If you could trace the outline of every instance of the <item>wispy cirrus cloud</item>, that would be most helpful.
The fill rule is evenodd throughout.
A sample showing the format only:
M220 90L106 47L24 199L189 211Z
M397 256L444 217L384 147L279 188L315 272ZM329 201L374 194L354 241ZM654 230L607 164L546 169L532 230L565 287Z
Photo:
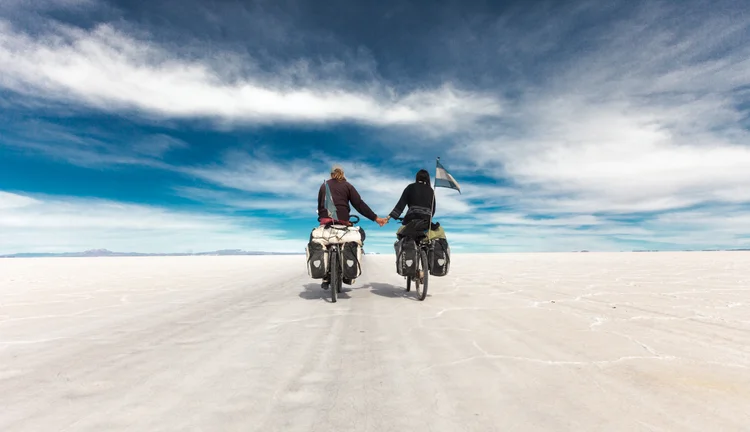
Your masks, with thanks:
M745 168L750 162L748 111L750 76L750 50L745 42L750 36L750 18L710 13L686 16L684 20L668 19L679 13L677 6L655 3L637 9L630 17L588 30L590 37L586 51L556 61L549 80L526 87L509 116L505 116L506 125L475 134L453 155L464 156L481 171L510 182L524 194L513 205L530 213L562 214L659 212L705 204L749 202L750 171ZM696 4L692 3L685 10L692 14Z
M357 161L341 161L326 157L316 159L296 160L282 159L261 151L250 153L232 150L225 153L220 162L208 165L174 168L185 174L205 181L213 187L199 188L176 188L179 195L189 198L223 204L240 209L254 209L280 212L289 215L314 215L317 208L317 195L320 185L330 177L329 170L334 163L342 163L348 181L354 185L367 204L379 215L387 215L398 201L405 187L414 181L415 170L411 176L396 174L385 167ZM464 197L438 190L436 197L439 213L443 216L452 216L466 214L472 211L470 202L472 195ZM220 186L223 190L214 190Z
M558 139L543 136L536 140L497 140L476 144L474 154L480 155L479 163L499 176L508 177L527 192L522 200L531 210L548 211L555 209L564 212L642 212L667 210L710 202L747 202L750 198L746 186L750 185L750 173L746 168L750 162L750 147L716 136L707 136L699 142L684 140L665 126L658 125L658 116L607 110L600 105L598 111L583 114L584 108L576 110L577 120L560 112L555 121L547 123L542 120L537 124L547 124ZM562 117L571 120L554 125Z
M15 209L26 207L38 203L38 201L32 198L25 196L6 192L0 191L0 209L6 210Z
M189 144L177 138L161 133L145 133L137 131L124 136L111 131L105 126L76 126L56 124L44 120L32 119L24 119L4 124L0 123L0 132L3 136L0 145L15 148L28 153L39 154L52 159L64 161L77 166L97 168L120 165L149 166L156 168L170 169L164 160L171 152L189 149Z
M482 117L500 115L502 106L497 97L460 90L450 83L431 89L418 88L399 95L385 83L375 82L356 84L338 81L322 82L304 78L293 84L276 75L276 80L267 75L260 78L242 73L245 58L228 52L209 58L181 58L153 41L142 40L118 30L110 24L100 24L90 31L51 22L48 32L32 36L18 30L8 22L0 21L0 87L31 96L77 103L109 111L138 111L169 118L208 118L227 123L247 124L355 122L378 126L428 126L433 129L451 130Z

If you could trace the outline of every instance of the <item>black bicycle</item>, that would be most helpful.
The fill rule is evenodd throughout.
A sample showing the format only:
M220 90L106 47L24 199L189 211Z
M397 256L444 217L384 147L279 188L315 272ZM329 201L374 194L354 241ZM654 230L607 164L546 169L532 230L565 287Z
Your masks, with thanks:
M419 252L419 258L416 264L416 277L406 276L406 290L408 293L411 289L411 283L414 282L418 300L423 301L426 297L428 288L430 268L429 264L433 255L434 247L432 242L428 241L428 228L423 231L418 229L418 234L414 236L410 236L417 244ZM394 218L402 222L403 218Z
M329 244L328 247L329 261L328 259L329 266L328 270L329 274L331 297L332 302L337 302L337 295L342 292L343 274L343 259L342 244L335 243L337 244ZM350 222L352 226L357 224L361 218L355 215L350 215ZM353 217L357 220L352 220ZM345 226L339 225L343 228Z

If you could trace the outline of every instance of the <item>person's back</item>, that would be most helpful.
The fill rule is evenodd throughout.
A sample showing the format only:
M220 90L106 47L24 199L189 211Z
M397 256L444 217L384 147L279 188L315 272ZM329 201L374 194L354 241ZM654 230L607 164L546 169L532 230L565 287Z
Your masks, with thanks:
M335 220L345 223L349 221L351 209L350 202L358 212L368 219L376 222L377 216L362 199L356 189L346 180L329 179L325 184L321 186L319 193L318 208L319 219L334 219L334 215L331 215L325 205L326 186L330 191L331 197L336 211Z
M366 218L383 226L387 220L379 218L363 200L354 186L347 181L343 170L340 166L334 165L331 170L331 179L328 180L320 187L318 195L318 221L323 225L330 223L338 223L344 225L350 225L350 204L362 215ZM326 275L323 279L321 288L326 289L330 289L330 275ZM364 230L361 226L356 228L361 236L361 243L363 244L366 236ZM330 191L330 199L333 205L330 211L327 200L327 191ZM354 281L345 277L342 279L344 284L350 284ZM331 214L333 210L336 214ZM312 234L310 240L312 243Z
M363 200L354 186L348 182L341 167L333 166L331 173L331 179L327 180L320 188L318 196L318 216L319 221L326 220L331 220L347 224L349 223L350 213L350 204L364 217L374 222L378 222L378 216L372 210ZM326 186L330 192L333 203L335 207L336 213L335 218L328 210L326 206Z
M420 170L416 176L416 181L405 188L400 199L387 218L399 218L407 205L409 209L403 219L402 225L406 225L415 220L420 220L429 221L434 216L436 207L435 202L434 191L430 185L430 180L429 173L425 170Z

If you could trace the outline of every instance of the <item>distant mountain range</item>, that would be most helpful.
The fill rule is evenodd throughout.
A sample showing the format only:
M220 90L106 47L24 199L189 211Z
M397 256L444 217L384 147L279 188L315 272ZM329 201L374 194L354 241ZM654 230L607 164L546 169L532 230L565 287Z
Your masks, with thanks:
M148 253L126 252L113 252L106 249L96 249L80 252L56 253L21 253L6 255L0 255L0 258L22 258L45 257L137 257L160 256L231 256L254 255L304 255L304 253L286 253L264 252L257 252L245 251L237 249L192 253Z

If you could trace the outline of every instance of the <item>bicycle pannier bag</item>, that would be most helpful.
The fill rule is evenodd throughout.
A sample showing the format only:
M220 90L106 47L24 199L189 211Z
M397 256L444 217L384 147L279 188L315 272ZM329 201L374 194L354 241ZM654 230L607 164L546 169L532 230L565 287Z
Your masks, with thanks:
M361 275L361 268L362 248L358 243L352 242L344 243L342 250L343 278L348 279L355 279Z
M364 231L359 227L327 226L320 226L313 229L311 233L311 240L315 241L324 245L335 244L342 244L352 242L362 245L364 238Z
M448 274L450 266L450 248L447 240L443 238L432 240L433 250L430 265L430 274L433 276L442 277Z
M312 240L307 246L306 251L308 275L315 279L322 279L327 275L328 259L328 254L323 245Z
M397 241L394 245L396 253L396 265L397 273L402 276L415 277L417 268L418 250L416 242L412 239L408 237L404 237Z

